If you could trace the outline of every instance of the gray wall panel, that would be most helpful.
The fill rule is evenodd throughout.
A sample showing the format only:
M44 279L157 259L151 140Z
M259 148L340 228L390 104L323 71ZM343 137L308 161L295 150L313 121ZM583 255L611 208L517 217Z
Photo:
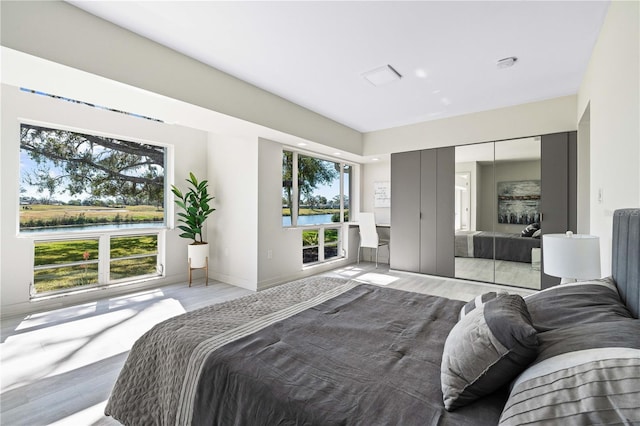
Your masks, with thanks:
M569 158L568 137L567 133L557 133L559 134L542 135L541 140L541 193L540 210L543 215L541 226L542 234L563 233L569 230L569 214L568 209L569 201L569 172L567 167ZM560 278L549 276L543 272L541 278L541 288L547 288L560 283ZM544 261L542 269L544 272Z

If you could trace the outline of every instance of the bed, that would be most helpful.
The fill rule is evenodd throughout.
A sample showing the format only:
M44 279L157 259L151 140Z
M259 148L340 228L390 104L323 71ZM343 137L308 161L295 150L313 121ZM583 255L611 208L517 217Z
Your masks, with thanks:
M561 419L565 424L640 423L640 294L640 210L628 209L614 213L612 278L553 287L525 297L503 292L486 293L466 302L379 287L336 278L317 277L280 286L253 295L187 313L158 324L135 343L114 387L104 412L125 424L312 425L492 425L543 424Z
M540 238L525 237L520 234L482 231L457 231L455 234L455 257L466 257L490 259L503 260L517 262L531 263L532 259L532 248L540 248Z

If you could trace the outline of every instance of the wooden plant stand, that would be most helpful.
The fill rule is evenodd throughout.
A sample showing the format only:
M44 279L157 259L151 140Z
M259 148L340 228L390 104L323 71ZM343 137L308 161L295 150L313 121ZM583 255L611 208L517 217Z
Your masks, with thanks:
M205 259L205 266L201 267L192 268L191 265L191 258L188 259L188 267L189 283L189 287L191 287L192 281L192 271L198 269L204 269L205 271L206 286L208 286L208 255Z

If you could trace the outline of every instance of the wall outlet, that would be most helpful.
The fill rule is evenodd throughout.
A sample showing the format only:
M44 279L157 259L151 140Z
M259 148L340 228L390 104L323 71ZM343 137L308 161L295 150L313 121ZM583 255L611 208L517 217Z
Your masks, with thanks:
M603 188L599 188L598 191L597 200L598 204L602 204L603 202Z
M272 259L273 255L272 251L270 248L267 252L267 259Z

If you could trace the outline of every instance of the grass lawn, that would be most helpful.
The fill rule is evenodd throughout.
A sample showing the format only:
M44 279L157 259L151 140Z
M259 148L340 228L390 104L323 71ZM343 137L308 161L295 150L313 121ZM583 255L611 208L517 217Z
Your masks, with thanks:
M122 206L121 208L89 206L51 205L34 204L27 206L22 206L20 213L20 229L37 227L94 224L164 221L164 209L149 205L131 206Z

